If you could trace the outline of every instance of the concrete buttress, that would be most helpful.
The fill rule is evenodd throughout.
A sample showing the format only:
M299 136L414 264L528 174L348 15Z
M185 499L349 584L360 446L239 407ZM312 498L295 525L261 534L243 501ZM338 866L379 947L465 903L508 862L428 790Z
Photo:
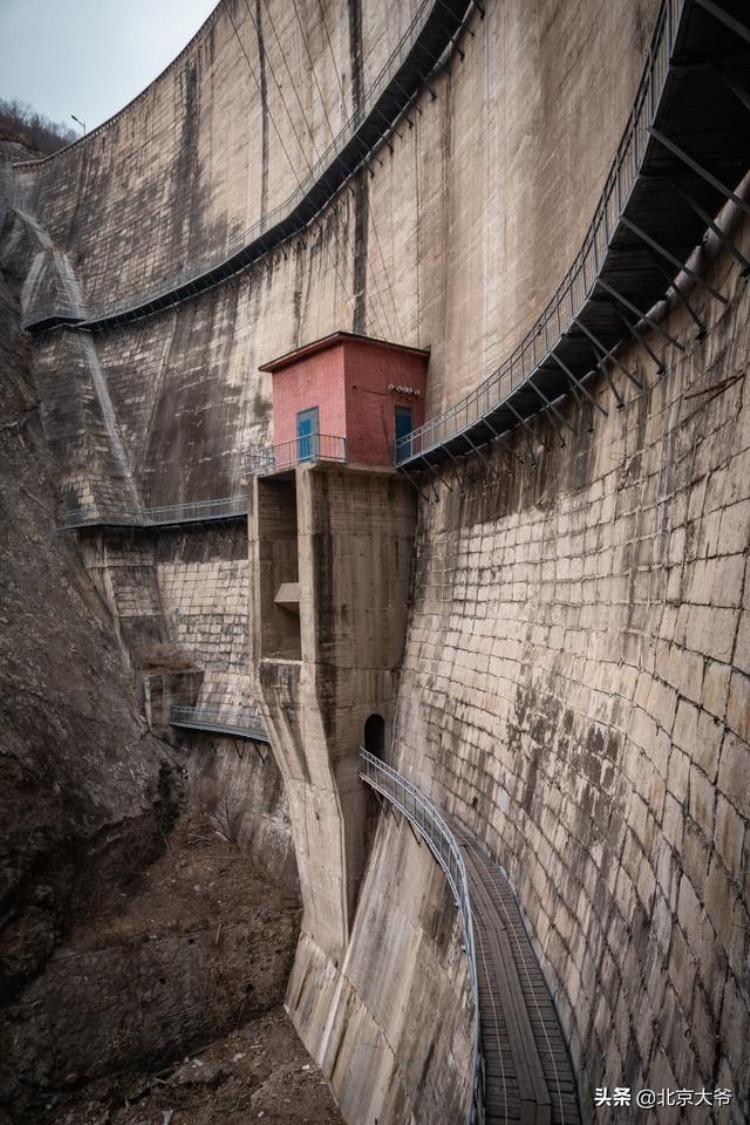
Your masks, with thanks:
M338 465L302 465L282 476L256 477L251 484L249 503L252 612L251 662L274 753L286 780L304 904L303 931L337 967L349 939L367 853L367 795L358 773L358 750L363 741L365 723L371 715L381 716L388 731L395 701L396 677L404 644L415 514L414 493L408 484L390 471L370 471ZM298 605L288 599L298 583ZM283 601L276 596L284 585Z

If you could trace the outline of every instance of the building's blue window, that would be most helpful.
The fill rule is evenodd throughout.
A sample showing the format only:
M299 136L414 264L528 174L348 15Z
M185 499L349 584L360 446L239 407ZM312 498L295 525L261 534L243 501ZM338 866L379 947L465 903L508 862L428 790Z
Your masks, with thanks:
M312 460L317 454L317 448L319 436L319 412L317 407L297 413L297 456L299 461Z

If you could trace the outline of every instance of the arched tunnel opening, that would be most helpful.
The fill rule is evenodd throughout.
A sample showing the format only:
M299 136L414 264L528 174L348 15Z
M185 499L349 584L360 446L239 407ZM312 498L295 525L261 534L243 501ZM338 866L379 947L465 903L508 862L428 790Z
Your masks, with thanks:
M363 744L366 751L385 762L386 730L385 719L379 713L373 713L366 719L363 730Z

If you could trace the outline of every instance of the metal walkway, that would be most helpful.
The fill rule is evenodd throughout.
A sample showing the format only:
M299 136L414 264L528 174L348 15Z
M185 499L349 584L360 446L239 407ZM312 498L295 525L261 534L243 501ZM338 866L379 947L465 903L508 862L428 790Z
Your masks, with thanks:
M469 831L452 819L449 823L461 849L467 873L474 918L481 1038L485 1077L485 1122L490 1123L521 1123L530 1125L578 1125L580 1119L575 1083L568 1052L551 998L525 929L511 889L503 873Z
M456 820L444 816L411 782L367 751L361 750L360 777L404 814L427 844L443 870L451 886L464 930L475 1009L475 1058L473 1090L465 1121L493 1125L579 1125L580 1119L574 1076L559 1021L507 879L474 836Z
M347 464L347 439L342 436L314 433L272 445L255 445L248 448L245 454L245 471L248 478L255 475L264 475L292 469L298 464L324 461L342 464Z
M269 738L261 717L256 713L240 709L229 709L218 707L194 707L174 705L170 709L170 725L177 727L211 732L248 739L256 742L269 743Z
M239 238L223 257L190 262L180 275L136 293L117 305L92 309L87 320L79 322L81 327L97 329L129 322L182 302L228 279L294 237L298 237L369 161L382 145L390 145L389 136L431 79L442 69L453 50L461 51L458 42L474 7L484 14L478 0L421 0L410 25L365 94L365 105L352 116L290 196ZM57 317L48 309L43 320L24 323L29 332L47 330L72 321ZM96 130L49 158L16 164L15 168L29 168L53 158L64 159L64 154L110 125L106 122Z
M466 397L397 443L395 464L433 470L437 464L471 458L518 426L527 439L526 419L545 412L563 444L570 422L553 405L563 396L573 395L581 409L582 423L593 426L594 411L607 411L588 391L585 382L601 370L612 392L611 406L623 406L623 394L614 381L643 389L642 380L618 363L618 347L639 338L651 353L659 375L664 372L663 348L669 345L684 349L659 323L667 305L656 311L679 275L681 289L670 297L688 306L699 334L706 331L683 289L702 291L714 300L727 300L702 277L700 256L690 257L708 229L724 243L746 271L749 264L713 218L729 200L749 216L750 206L734 192L750 165L750 23L747 0L664 0L633 109L583 246L555 294L530 332L504 363ZM529 441L531 462L536 457Z
M62 530L69 530L98 527L144 529L245 519L247 515L247 495L243 493L234 496L202 501L187 501L180 504L139 509L123 509L114 511L100 510L94 506L62 510L59 525Z

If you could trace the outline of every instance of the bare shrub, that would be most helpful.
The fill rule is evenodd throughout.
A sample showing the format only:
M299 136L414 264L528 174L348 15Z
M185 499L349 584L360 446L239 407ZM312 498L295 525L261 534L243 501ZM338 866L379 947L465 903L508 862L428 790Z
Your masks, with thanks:
M47 155L71 143L78 135L74 130L61 122L55 122L44 115L37 112L28 104L15 99L9 100L0 98L0 139L19 140L30 148Z

